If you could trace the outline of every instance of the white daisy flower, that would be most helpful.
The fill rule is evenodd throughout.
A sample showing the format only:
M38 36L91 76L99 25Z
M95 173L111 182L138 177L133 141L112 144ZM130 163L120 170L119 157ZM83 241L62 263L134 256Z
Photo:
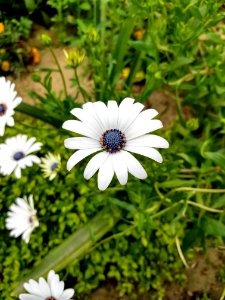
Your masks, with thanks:
M5 79L5 77L0 77L0 92L1 90L0 97L0 136L4 136L5 127L6 125L10 126L14 126L14 120L12 116L13 116L15 112L14 111L15 107L19 105L22 101L21 97L17 97L17 93L15 90L15 84L10 82Z
M24 284L24 289L30 294L20 294L19 297L20 300L70 300L71 298L74 294L74 289L71 288L69 289L64 290L64 282L59 280L59 275L57 274L52 270L48 273L48 277L47 282L44 278L40 277L38 282L32 279L29 280L29 282Z
M10 138L6 139L4 144L0 144L0 173L4 175L10 175L13 171L17 178L21 178L21 170L29 166L29 167L33 165L33 163L40 163L40 159L36 156L31 154L32 152L40 150L42 143L35 143L36 138L32 137L33 138L29 138L25 135L19 134L17 136Z
M83 109L79 108L72 109L71 113L80 120L69 120L63 123L63 128L84 136L86 137L76 137L65 139L65 148L78 150L69 159L67 163L67 169L70 171L79 161L92 154L98 152L89 162L86 167L84 173L84 178L89 179L99 170L98 175L98 188L103 191L108 187L115 173L121 185L126 185L128 178L128 172L140 179L146 179L147 173L138 161L130 152L146 156L160 163L163 161L162 156L155 148L168 148L169 144L166 140L158 136L149 133L155 131L163 126L160 120L152 120L159 113L153 109L147 109L143 111L144 105L140 103L134 103L134 99L129 98L125 98L118 107L117 101L108 101L107 107L103 102L87 103L83 105Z
M40 166L44 174L44 177L49 177L49 180L53 180L56 176L60 168L61 164L61 156L59 155L55 155L51 153L49 153L43 158L41 158L42 163Z
M16 238L21 235L22 235L22 239L27 243L29 242L31 232L39 225L39 223L36 216L36 210L34 209L33 196L34 195L31 195L27 198L25 195L24 198L17 198L16 200L16 204L12 204L9 209L8 216L6 220L6 228L10 230L11 230L10 235L16 237Z

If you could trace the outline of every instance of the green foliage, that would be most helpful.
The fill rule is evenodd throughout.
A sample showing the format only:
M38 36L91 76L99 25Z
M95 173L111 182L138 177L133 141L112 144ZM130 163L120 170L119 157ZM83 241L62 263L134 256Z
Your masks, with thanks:
M29 38L30 34L32 25L32 21L22 16L19 20L15 19L7 20L3 23L5 28L4 32L0 33L0 75L7 75L13 72L15 73L19 73L22 71L32 58L30 52L29 46L25 45L25 41Z
M179 249L186 258L194 245L206 249L210 239L223 243L225 238L224 187L225 166L224 153L225 113L224 66L225 28L223 23L224 11L222 3L213 1L157 1L147 0L86 2L76 0L52 1L48 0L48 4L57 11L53 21L62 28L61 35L85 52L88 59L88 74L93 83L93 89L90 93L83 88L81 79L77 72L78 64L73 64L74 74L72 82L77 88L77 95L68 95L63 75L52 48L49 48L56 62L56 69L41 69L46 75L42 78L38 73L33 76L34 81L39 82L45 90L44 96L31 90L30 96L34 98L36 106L20 105L18 110L59 128L64 120L68 119L71 108L80 106L79 97L80 93L84 100L101 100L106 102L110 99L115 99L119 102L124 96L135 96L135 77L139 71L144 72L143 80L138 84L139 92L136 98L144 103L150 94L159 88L168 91L171 101L176 101L177 115L170 129L162 134L170 141L170 148L166 151L162 151L165 161L160 165L140 157L141 162L150 176L143 182L130 176L128 185L121 187L114 179L110 187L103 193L96 189L96 177L87 182L83 178L84 162L67 174L65 164L72 151L65 151L63 144L65 132L36 121L18 119L14 128L7 129L6 136L12 136L22 131L45 144L40 152L42 156L49 151L59 153L62 157L62 166L60 172L50 185L37 166L24 170L22 180L16 180L13 175L1 178L0 187L0 203L1 207L0 226L1 231L0 268L2 279L0 283L0 293L8 300L10 293L25 276L29 276L31 267L37 267L50 251L58 246L73 233L90 223L100 210L107 206L112 212L120 211L121 217L118 223L100 240L95 242L81 260L70 264L60 273L65 280L75 286L77 296L81 297L107 280L115 281L121 294L142 293L151 290L155 291L157 300L165 296L164 283L176 280L182 285L185 281ZM33 233L29 245L18 239L9 238L9 234L5 227L5 220L8 207L14 202L15 197L33 193L40 225ZM62 80L62 91L58 96L52 89L52 72L59 72ZM65 28L69 25L75 26L76 37L67 36ZM125 67L129 69L129 74L123 79L122 72ZM138 39L135 31L141 29L145 33ZM224 281L224 270L220 270L221 280ZM202 299L209 299L205 293Z

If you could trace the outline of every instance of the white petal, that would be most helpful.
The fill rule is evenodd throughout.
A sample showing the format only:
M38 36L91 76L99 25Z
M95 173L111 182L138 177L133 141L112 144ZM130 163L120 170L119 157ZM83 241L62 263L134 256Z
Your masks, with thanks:
M24 294L20 294L19 297L20 300L43 300L43 297L36 296L34 295Z
M14 119L11 117L10 116L7 120L7 125L11 127L14 126L15 122L14 124Z
M109 155L108 157L101 167L100 167L98 175L98 188L103 191L104 190L107 188L111 181L113 177L114 173L114 171L112 163L112 155Z
M99 122L101 122L102 126L104 129L104 131L108 129L109 129L108 112L108 110L106 106L103 102L99 101L93 103L95 110L95 112L98 117Z
M119 125L119 129L123 132L133 123L143 109L144 107L144 105L140 103L134 103L126 112L125 110L123 121L124 122Z
M137 118L125 132L126 139L127 141L135 138L146 134L147 133L154 131L163 127L162 122L159 120L147 120L143 121Z
M64 122L62 126L63 129L69 130L78 134L82 135L99 140L99 135L95 133L86 126L84 122L73 120L69 120L65 122Z
M56 275L54 270L50 270L52 271L49 271L47 280L49 285L50 286L53 279Z
M21 178L21 169L18 165L14 171L14 173L17 178Z
M34 295L39 296L43 296L41 290L40 292L39 284L35 281L36 280L30 279L28 283L24 283L24 287L27 292Z
M134 99L130 98L125 98L121 103L119 107L119 112L118 123L118 127L121 131L126 125L126 122L131 109L132 109L133 103L134 103Z
M142 147L146 147L163 148L167 148L169 147L169 143L163 138L159 136L151 134L146 134L148 135L144 135L131 140L127 141L126 146L132 146L137 147L135 146Z
M145 179L147 178L147 174L143 167L142 166L139 162L133 155L126 151L122 151L124 159L126 162L128 169L129 172L134 176L140 179Z
M96 134L100 135L102 134L102 130L101 125L98 120L96 116L93 113L94 108L92 106L92 110L89 109L89 107L85 106L86 109L76 108L71 111L72 114L83 122L90 130L95 132Z
M123 157L123 156L122 152L117 152L119 153L112 154L112 160L113 168L118 179L121 185L125 185L127 183L128 177L128 170L126 162Z
M64 146L69 149L84 149L95 148L100 146L100 142L95 140L95 139L88 138L84 137L72 137L74 138L69 138L64 141Z
M80 161L91 154L101 150L100 146L99 148L97 148L81 150L76 151L69 159L67 163L67 170L69 171Z
M109 101L108 102L108 115L109 129L118 129L118 117L119 113L118 106L116 101L111 100Z
M88 163L84 171L84 178L88 180L93 176L105 161L109 155L110 154L105 151L102 152L97 154L92 158L91 159Z
M147 157L152 159L160 163L162 163L163 160L161 155L157 150L153 148L143 147L130 147L126 146L124 149L127 151L130 151L135 153L140 154Z
M71 299L71 298L74 294L74 290L72 289L66 289L63 293L58 300L67 300Z
M58 299L62 294L64 289L64 282L62 281L60 281L56 278L58 277L54 277L51 283L51 294L54 298Z
M47 298L48 297L51 295L51 291L49 286L45 279L41 277L40 279L39 277L39 287L43 297Z

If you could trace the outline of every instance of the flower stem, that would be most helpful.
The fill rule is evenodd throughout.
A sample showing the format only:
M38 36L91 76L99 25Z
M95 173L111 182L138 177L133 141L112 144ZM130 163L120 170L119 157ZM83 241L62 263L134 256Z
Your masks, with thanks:
M78 87L79 90L83 97L84 102L87 102L86 97L86 95L83 88L82 88L80 83L79 78L77 71L77 68L74 68L75 73L75 77Z
M58 60L56 55L54 51L50 46L49 49L53 57L58 68L59 73L60 73L63 84L65 96L66 98L68 95L67 88L64 75L61 67Z

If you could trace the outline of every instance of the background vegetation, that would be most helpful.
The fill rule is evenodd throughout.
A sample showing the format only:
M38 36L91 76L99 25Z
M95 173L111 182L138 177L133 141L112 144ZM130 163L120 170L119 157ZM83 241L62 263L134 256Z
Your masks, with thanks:
M36 101L36 106L22 105L17 109L34 117L41 117L43 121L33 121L18 114L15 128L7 130L1 141L22 131L29 136L36 136L38 141L45 143L41 151L41 156L50 151L59 153L62 157L62 166L59 174L51 184L43 176L38 166L25 170L23 177L18 181L12 176L0 178L1 236L0 263L0 291L4 299L13 299L9 295L23 277L30 273L30 268L39 264L46 255L74 232L90 222L93 217L104 208L109 208L113 216L120 216L115 226L99 242L93 237L94 244L81 259L62 270L62 278L75 287L78 298L109 280L116 283L121 294L135 294L153 290L152 299L163 299L165 292L165 283L176 281L183 285L185 279L181 252L187 260L193 255L196 245L207 252L207 246L223 245L225 236L225 216L223 210L225 203L224 189L225 161L225 112L224 65L225 41L224 8L222 2L209 0L177 1L152 0L108 1L49 0L45 1L26 1L19 5L18 14L4 6L5 11L1 11L2 21L8 30L11 18L16 18L19 25L26 23L27 33L22 36L28 38L31 24L41 14L43 24L59 31L59 41L78 48L69 53L68 66L75 71L71 82L78 90L77 95L68 95L65 89L57 96L52 89L51 76L54 71L45 67L45 78L41 79L38 73L32 77L46 88L44 97L31 91L31 95ZM170 141L170 150L163 151L164 163L160 165L142 158L142 162L149 176L143 183L131 177L126 188L118 186L116 180L105 193L96 190L96 178L86 182L83 178L84 163L67 173L65 165L70 153L64 149L63 142L66 135L60 128L63 121L67 119L71 108L80 105L78 99L88 100L93 99L105 101L115 99L119 102L123 97L133 96L139 101L146 103L152 93L159 89L164 91L170 102L176 102L176 118L169 129L160 133ZM11 239L5 227L6 212L16 197L33 193L40 225L34 232L28 245L18 239ZM90 92L83 89L82 80L77 74L77 67L83 63L83 52L88 63L83 64L84 76L94 84ZM18 37L14 26L9 32L5 31L2 41L8 36L13 45ZM53 51L51 41L42 43Z

